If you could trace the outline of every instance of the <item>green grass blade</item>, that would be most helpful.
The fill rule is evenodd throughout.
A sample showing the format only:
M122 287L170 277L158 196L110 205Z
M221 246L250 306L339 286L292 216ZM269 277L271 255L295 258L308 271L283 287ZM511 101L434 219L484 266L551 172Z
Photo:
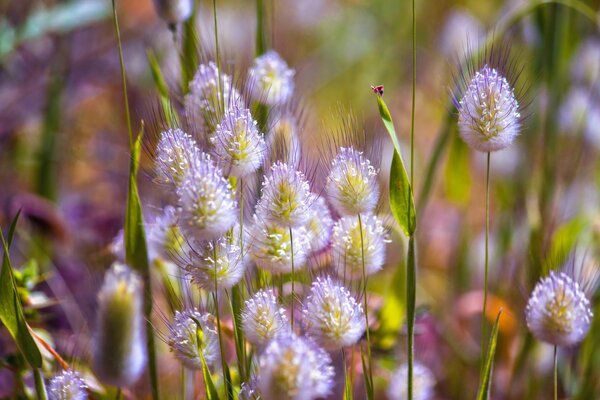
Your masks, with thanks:
M264 0L256 0L256 17L257 25L256 32L255 55L259 56L265 53L267 45L266 46L265 11Z
M25 320L24 314L16 286L9 254L9 247L12 241L16 225L19 216L19 212L12 221L6 242L0 229L0 237L4 251L2 266L0 273L0 319L15 341L19 350L23 355L29 364L34 370L42 366L42 361L41 354Z
M412 399L413 368L414 346L414 328L415 318L416 296L416 270L415 247L414 237L412 235L409 239L407 257L406 299L406 312L407 334L407 347L408 369L407 381L408 393L408 398Z
M147 49L147 56L150 67L155 85L159 92L162 111L169 126L173 127L179 125L177 115L171 104L169 89L161 69L154 53L151 49Z
M361 360L362 364L363 372L364 383L367 395L368 400L373 400L374 396L374 391L373 384L370 378L371 375L367 365L366 355L362 350L361 352Z
M247 381L245 353L245 344L244 333L242 327L241 313L243 305L243 302L241 290L241 283L232 287L232 294L231 303L234 327L234 335L239 375L240 373L240 380L243 382Z
M199 37L195 27L198 2L194 2L194 7L192 15L183 25L182 41L182 45L180 61L181 65L181 86L183 94L187 94L189 87L189 83L192 79L195 73L199 63Z
M226 389L225 392L226 392L227 400L232 400L234 399L233 390L233 385L231 377L231 373L228 365L226 363L225 366L225 380L224 384Z
M208 367L202 351L199 352L201 358L203 379L205 388L205 395L207 400L219 400L219 396L213 381L212 376Z
M485 400L489 399L494 358L496 349L497 343L499 324L500 317L502 313L502 309L498 314L494 325L492 331L489 344L485 363L480 382L479 390L478 391L477 400Z

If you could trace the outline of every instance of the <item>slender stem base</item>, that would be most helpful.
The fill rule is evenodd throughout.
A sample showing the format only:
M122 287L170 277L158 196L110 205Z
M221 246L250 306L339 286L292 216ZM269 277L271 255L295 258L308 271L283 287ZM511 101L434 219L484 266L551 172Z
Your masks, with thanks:
M553 375L554 383L554 400L558 400L558 374L557 369L558 371L557 362L557 346L554 346L554 377Z
M407 258L407 280L406 301L407 313L406 317L407 321L407 354L408 362L407 385L407 395L408 399L413 399L413 369L414 347L414 328L415 318L416 296L416 273L415 250L415 245L414 236L410 236L409 238Z
M482 316L481 339L481 369L483 370L485 362L485 347L487 311L487 302L488 280L489 249L489 211L490 173L490 159L491 153L487 152L486 175L486 185L485 226L485 241L484 276L484 290L483 301Z
M295 293L295 271L294 258L293 235L293 231L291 227L289 228L290 242L291 266L291 323L291 327L292 333L294 330L294 315Z
M367 278L365 265L364 244L364 236L363 232L362 219L359 212L358 218L360 234L361 252L362 271L363 289L363 295L366 330L367 352L368 363L366 365L369 371L363 371L364 374L368 374L368 379L372 387L372 371L371 364L372 360L371 355L370 334L369 329L368 304L367 293Z

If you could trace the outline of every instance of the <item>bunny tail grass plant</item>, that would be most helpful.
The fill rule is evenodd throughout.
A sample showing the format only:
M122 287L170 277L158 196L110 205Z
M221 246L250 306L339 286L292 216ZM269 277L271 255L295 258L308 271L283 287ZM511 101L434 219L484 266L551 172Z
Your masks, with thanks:
M72 370L65 370L54 376L50 381L48 385L48 396L49 400L88 400L87 386L79 373Z

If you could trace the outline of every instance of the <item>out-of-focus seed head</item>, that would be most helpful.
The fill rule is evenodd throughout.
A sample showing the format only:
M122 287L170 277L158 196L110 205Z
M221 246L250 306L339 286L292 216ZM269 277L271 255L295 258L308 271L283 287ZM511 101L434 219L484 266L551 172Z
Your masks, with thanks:
M590 87L594 85L597 85L600 78L600 41L595 38L590 38L582 43L572 60L571 75L576 82Z
M261 400L262 398L257 388L256 389L256 384L255 380L248 382L244 382L241 384L240 391L238 396L238 400Z
M208 156L204 156L202 160L189 170L182 181L177 187L177 193L181 210L180 217L180 226L184 235L189 238L198 241L215 239L223 235L234 225L238 217L237 204L233 190L228 180L224 178L220 169L214 165Z
M433 398L434 394L435 378L432 372L426 367L419 363L414 363L413 368L413 400L429 400ZM393 374L390 380L387 393L390 400L408 400L407 386L408 365L403 363Z
M214 322L214 317L207 313L201 314L196 308L192 308L181 311L176 311L173 322L169 327L169 334L168 343L171 350L179 361L188 369L198 370L202 368L202 357L204 357L206 364L210 366L220 359L220 354L217 328Z
M176 185L180 183L190 168L200 160L201 154L196 142L190 135L179 129L170 129L163 132L156 148L156 157L155 164L157 180L162 183L171 183Z
M310 214L306 226L310 239L310 248L312 252L318 252L326 248L330 242L334 222L324 198L316 196L314 198L311 202L311 207L309 211Z
M286 227L298 227L304 225L308 219L311 196L309 185L303 173L295 170L292 166L281 162L276 162L265 177L262 186L261 197L257 205L257 214L270 222Z
M248 73L252 92L252 97L256 100L272 106L286 102L292 96L294 89L294 70L289 68L285 62L276 51L271 50L256 58Z
M310 340L290 334L278 337L271 341L259 358L258 363L257 385L263 400L281 400L285 399L302 400L310 400L325 397L332 391L334 372L329 355L323 350Z
M279 225L266 221L259 217L255 216L253 225L250 229L252 240L250 244L250 256L254 261L258 267L274 273L282 273L291 272L292 266L292 244L290 238L290 228ZM304 227L292 228L293 242L293 250L294 266L297 271L304 266L310 249L308 233Z
M326 193L328 198L335 209L341 215L354 215L373 211L377 204L379 196L379 188L377 178L377 170L373 167L368 159L364 156L362 152L356 150L351 147L342 147L331 163L331 169L326 182Z
M342 278L351 278L353 279L362 277L362 253L364 250L364 262L365 272L367 276L379 271L382 267L385 261L385 250L386 244L389 240L384 226L380 219L376 216L372 214L361 215L362 223L362 247L361 244L361 230L358 216L351 216L343 217L337 221L333 228L332 242L333 258L333 264L337 274Z
M50 381L47 387L47 389L49 400L85 400L88 398L87 391L87 386L79 373L72 370L65 370L54 376Z
M280 115L275 114L274 120L270 123L271 128L268 137L268 142L267 146L269 152L268 165L271 165L278 161L283 162L297 169L301 159L302 148L299 136L299 130L297 118L288 111Z
M277 336L288 333L289 327L285 311L278 302L276 297L271 290L261 290L253 295L253 297L245 302L245 307L242 313L242 324L246 337L252 344L262 346Z
M471 148L483 152L491 152L503 149L511 144L519 133L521 128L521 116L518 103L513 89L506 78L496 69L486 65L474 74L465 92L457 105L459 114L458 123L461 137Z
M186 21L191 16L193 8L192 0L154 0L154 4L158 15L163 19L170 24L175 24Z
M164 260L168 260L174 257L183 256L189 252L189 247L182 234L178 225L179 217L178 210L174 207L169 205L164 207L161 213L155 216L154 221L146 226L149 259L153 260L159 257Z
M185 108L188 119L190 122L211 133L224 115L227 110L234 105L239 105L242 103L241 96L233 86L231 77L221 71L219 81L219 70L214 62L210 62L207 64L201 64L195 74L193 79L189 84L189 91L185 98Z
M120 387L129 387L137 381L144 369L146 363L143 302L143 287L141 278L124 264L114 263L105 275L104 282L98 295L98 310L95 333L93 343L93 352L92 369L99 380L105 384Z
M556 273L552 270L549 276L541 279L535 287L529 299L526 309L526 316L527 326L534 336L540 340L556 346L570 346L579 343L588 333L593 315L589 301L577 282L563 272Z
M190 256L186 263L185 268L186 274L190 277L192 282L202 288L209 291L229 289L239 282L245 271L245 254L239 245L239 238L231 237L227 235L219 239L201 242L190 252Z
M325 279L319 278L312 283L310 293L304 304L303 313L303 323L308 335L326 349L331 351L355 344L361 337L365 331L365 316L361 305L357 303L355 299L345 287L334 282L328 275Z
M234 176L239 177L244 177L256 171L260 166L264 158L266 151L266 145L262 133L258 130L257 123L252 116L250 110L236 106L233 106L228 110L216 129L210 140L212 145L214 154L223 166L225 171Z

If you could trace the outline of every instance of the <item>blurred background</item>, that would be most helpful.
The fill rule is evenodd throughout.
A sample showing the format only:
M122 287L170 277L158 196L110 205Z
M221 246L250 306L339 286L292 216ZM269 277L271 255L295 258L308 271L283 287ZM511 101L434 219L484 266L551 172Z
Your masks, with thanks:
M458 137L451 95L462 55L496 36L505 42L522 87L526 118L523 132L512 147L492 155L490 302L487 318L493 321L500 307L504 310L495 369L493 399L542 399L551 396L552 348L536 342L527 332L522 311L533 285L551 262L563 262L572 251L592 266L600 255L599 169L600 131L600 60L599 1L417 1L417 64L415 176L418 211L418 304L416 358L435 372L437 399L469 399L476 390L481 308L485 214L485 154L472 152ZM1 1L0 6L0 222L5 229L20 208L22 213L12 254L29 321L70 360L87 355L97 287L112 258L109 246L123 225L129 160L129 153L118 56L110 0L33 1ZM296 86L306 120L305 139L317 143L336 122L340 108L355 114L369 136L383 140L382 172L387 174L392 150L379 117L371 85L382 85L405 151L409 141L412 73L411 60L411 4L407 1L371 0L280 0L272 2L268 15L271 44L296 71ZM150 48L156 56L168 83L176 91L180 79L179 52L168 24L157 16L151 0L117 1L134 128L154 119L159 99L146 54ZM403 359L404 266L402 246L388 248L388 266L371 281L376 314L374 351L378 360L376 386L382 399L390 371ZM235 0L217 0L220 48L229 68L243 76L255 53L255 2ZM564 350L560 373L566 395L580 399L600 399L600 325L599 318L580 348ZM0 398L11 398L16 383L14 345L7 333L0 330ZM203 54L214 53L212 2L200 0L196 24ZM149 177L150 161L144 158L140 178L142 201L151 213L153 195ZM173 363L165 349L161 355L166 365ZM392 234L395 243L405 242L401 235ZM171 373L175 385L178 371L175 367ZM579 4L579 9L556 3Z

